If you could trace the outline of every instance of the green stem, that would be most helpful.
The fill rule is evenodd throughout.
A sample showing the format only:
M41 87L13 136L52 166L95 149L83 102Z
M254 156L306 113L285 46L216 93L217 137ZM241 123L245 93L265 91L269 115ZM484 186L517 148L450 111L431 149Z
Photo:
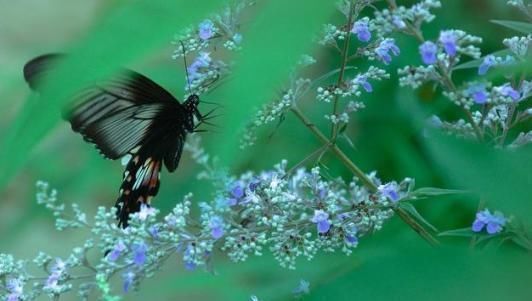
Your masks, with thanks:
M439 241L434 238L428 231L410 216L407 212L400 208L395 208L394 210L401 219L407 224L419 235L429 243L430 245L435 246L439 245Z
M343 162L349 169L355 175L363 182L365 186L373 192L375 192L378 190L376 185L363 173L361 169L356 166L345 154L342 150L341 150L320 131L296 106L292 106L291 110L324 145L329 145L330 150L337 156L339 160Z
M292 106L291 110L303 123L324 145L328 145L330 149L336 156L354 175L358 177L369 190L374 193L378 191L378 187L367 176L364 172L349 159L345 153L329 140L296 106ZM440 243L422 226L418 223L406 212L400 208L395 208L394 210L405 223L407 224L417 233L430 244L434 246Z
M349 47L351 36L349 30L352 28L353 24L354 6L353 2L350 2L350 5L347 25L348 31L344 44L342 52L342 61L340 70L337 82L337 87L340 87L342 84L348 59ZM338 123L333 123L331 129L331 140L334 145L337 136L338 130ZM339 98L337 94L334 99L333 114L335 117L338 113L338 102Z

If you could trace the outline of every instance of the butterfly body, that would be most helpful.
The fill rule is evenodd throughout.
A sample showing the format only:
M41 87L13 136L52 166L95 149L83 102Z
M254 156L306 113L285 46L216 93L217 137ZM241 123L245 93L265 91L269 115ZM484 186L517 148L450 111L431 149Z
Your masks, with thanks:
M104 157L115 160L130 154L130 159L123 174L123 178L116 203L119 225L127 227L129 215L140 210L142 204L149 205L151 199L158 193L160 172L163 165L171 172L177 169L181 156L186 135L196 130L195 118L201 121L203 117L198 110L199 100L198 95L190 95L183 104L161 87L143 75L130 70L123 70L118 74L106 80L100 81L83 89L72 96L73 100L63 113L63 117L71 123L72 130L81 134L86 141L93 143ZM24 76L31 89L40 92L39 82L51 69L56 61L64 56L56 54L50 54L38 57L28 62L24 68Z

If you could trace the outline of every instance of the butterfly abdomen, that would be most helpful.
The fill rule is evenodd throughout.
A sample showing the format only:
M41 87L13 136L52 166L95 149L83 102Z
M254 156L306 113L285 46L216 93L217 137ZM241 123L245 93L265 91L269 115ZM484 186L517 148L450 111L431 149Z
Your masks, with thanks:
M162 161L160 159L145 155L141 152L133 155L127 165L123 175L122 185L121 185L118 198L116 202L117 216L120 226L127 227L130 214L140 211L141 204L144 204L149 206L152 198L157 194L160 182L159 179Z

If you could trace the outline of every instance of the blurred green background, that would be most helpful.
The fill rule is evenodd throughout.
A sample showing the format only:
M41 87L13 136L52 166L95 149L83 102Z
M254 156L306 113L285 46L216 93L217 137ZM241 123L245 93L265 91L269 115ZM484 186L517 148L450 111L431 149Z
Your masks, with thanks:
M69 124L60 120L53 99L33 99L22 77L22 67L26 61L42 53L71 51L77 55L79 70L94 63L95 75L103 75L117 65L126 65L148 76L182 99L184 78L182 61L171 60L173 35L186 25L195 24L220 7L223 1L198 4L186 1L153 1L162 9L144 9L141 1L24 0L14 1L0 0L0 136L1 172L12 177L2 177L0 195L0 253L14 253L18 258L33 258L39 249L60 256L83 241L78 232L55 232L50 214L36 204L34 183L43 179L59 190L60 201L79 203L86 211L93 213L96 207L114 204L121 181L122 165L99 157L98 152L70 130ZM311 262L301 260L296 271L281 269L269 255L234 264L218 253L215 262L216 276L203 271L188 272L173 258L158 274L141 285L140 292L126 294L126 300L248 300L252 294L262 300L289 300L300 279L311 281L311 294L305 300L532 300L532 289L528 284L532 266L530 255L510 246L478 253L468 249L466 240L444 239L445 248L432 249L397 218L393 218L380 233L362 239L358 249L349 257L339 254L321 254ZM481 195L490 207L504 209L527 222L531 213L530 149L511 154L492 151L485 147L436 137L430 141L423 137L420 121L433 112L455 119L460 113L429 85L416 91L398 87L394 71L391 80L375 84L375 93L363 95L367 108L357 115L347 132L356 148L341 140L339 145L366 172L374 170L386 181L414 177L418 187L466 188ZM221 127L218 133L203 134L207 149L235 172L267 169L284 158L294 165L319 146L319 141L293 116L289 114L278 130L273 126L260 130L257 146L239 151L235 129L249 121L255 109L281 91L293 61L305 50L320 62L307 72L317 74L337 67L338 58L333 50L315 47L310 38L325 20L341 20L333 5L319 1L263 1L253 10L243 24L247 48L234 59L240 65L227 85L203 98L220 102L226 107L217 122ZM461 29L484 38L483 53L502 49L502 39L516 34L488 21L492 19L519 19L520 15L501 0L443 1L443 8L436 10L436 20L424 27L425 38L436 38L441 29ZM188 192L194 192L196 201L205 201L212 197L209 183L195 179L198 168L185 153L179 170L173 174L163 173L160 193L153 204L166 213ZM441 231L471 225L480 197L476 194L469 196L442 197L419 204L419 211ZM420 63L416 41L407 37L397 37L401 53L388 68ZM327 105L310 100L300 106L325 132L329 131L323 113L331 111ZM323 160L329 174L349 179L350 175L333 156L326 155ZM475 70L459 73L458 80L465 80L475 75ZM410 5L413 1L398 1L399 5ZM366 63L356 64L364 71ZM56 96L61 83L56 83Z

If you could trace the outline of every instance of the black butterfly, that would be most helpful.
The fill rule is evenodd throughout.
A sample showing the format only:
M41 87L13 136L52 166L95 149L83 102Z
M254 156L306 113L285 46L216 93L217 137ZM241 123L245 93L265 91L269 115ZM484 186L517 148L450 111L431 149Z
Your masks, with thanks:
M195 131L199 124L206 119L210 113L203 115L198 111L199 97L193 94L182 104L167 91L143 75L130 70L124 70L118 75L84 88L73 96L73 104L63 113L63 118L69 121L73 130L81 134L85 140L94 144L105 158L116 160L130 153L131 158L126 167L116 204L117 210L117 217L120 226L127 227L129 214L139 211L142 204L149 205L151 200L158 192L160 172L163 161L168 171L173 172L178 167L187 134ZM57 54L46 54L33 59L24 66L24 77L32 90L39 91L39 81L63 55ZM195 125L194 116L201 122Z

